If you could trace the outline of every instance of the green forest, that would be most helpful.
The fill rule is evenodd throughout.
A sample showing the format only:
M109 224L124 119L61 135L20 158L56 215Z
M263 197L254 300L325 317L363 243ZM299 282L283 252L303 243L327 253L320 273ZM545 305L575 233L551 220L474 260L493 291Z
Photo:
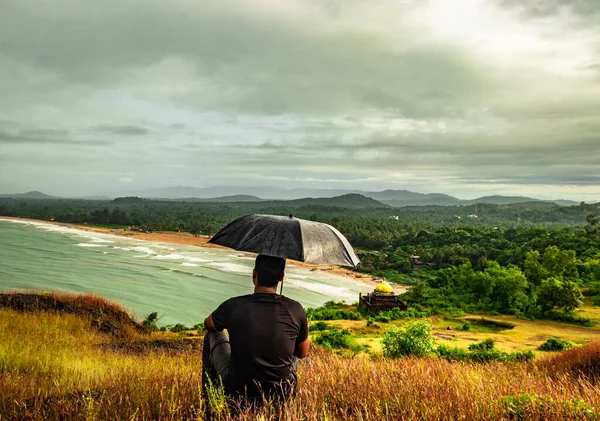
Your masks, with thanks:
M0 215L111 227L134 227L146 231L179 231L211 236L236 217L251 213L288 215L328 223L339 229L354 246L361 260L358 270L396 283L414 285L402 298L416 311L433 311L511 314L532 318L544 318L587 325L590 321L577 316L575 311L588 295L594 304L600 305L600 205L587 203L566 207L543 202L534 202L511 205L431 206L395 208L355 194L329 199L306 199L290 201L224 203L159 201L132 197L105 201L0 199Z

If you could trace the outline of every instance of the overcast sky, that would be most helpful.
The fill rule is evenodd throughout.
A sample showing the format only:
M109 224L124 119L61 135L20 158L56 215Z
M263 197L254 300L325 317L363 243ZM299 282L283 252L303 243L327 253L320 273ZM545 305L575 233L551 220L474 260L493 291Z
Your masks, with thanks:
M98 195L169 186L260 185L378 190L389 188L448 193L465 199L488 194L512 194L581 200L600 200L600 5L597 0L267 0L255 1L169 0L0 0L0 193L36 190L58 195Z

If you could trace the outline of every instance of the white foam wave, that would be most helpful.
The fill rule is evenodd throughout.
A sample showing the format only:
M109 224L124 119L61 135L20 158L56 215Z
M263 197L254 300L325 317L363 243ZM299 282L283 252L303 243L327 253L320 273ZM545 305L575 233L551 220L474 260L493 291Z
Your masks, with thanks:
M153 257L153 259L164 260L178 260L185 259L185 256L178 254L169 254L167 255L157 255Z
M106 245L89 243L77 243L79 244L75 244L75 246L88 248L101 247L106 247Z
M199 267L199 265L197 264L186 262L185 262L181 264L182 266L193 267Z
M295 278L296 277L289 277L284 281L299 288L319 293L325 295L339 298L352 296L355 294L347 288L316 282L303 281Z
M212 262L210 261L212 260L208 260L195 257L188 257L187 260L191 262L202 263Z
M119 250L131 251L144 253L147 255L155 255L156 251L148 247L141 246L129 247L125 247L115 246L112 248ZM143 257L145 256L141 256L139 257Z
M101 243L112 244L116 242L114 241L108 240L100 238L92 238L91 241L93 243Z
M208 265L207 266L227 272L242 274L247 274L253 270L248 266L233 263L221 262L215 262Z
M156 251L151 248L143 246L133 246L135 247L125 248L123 249L133 251L149 254L156 254Z

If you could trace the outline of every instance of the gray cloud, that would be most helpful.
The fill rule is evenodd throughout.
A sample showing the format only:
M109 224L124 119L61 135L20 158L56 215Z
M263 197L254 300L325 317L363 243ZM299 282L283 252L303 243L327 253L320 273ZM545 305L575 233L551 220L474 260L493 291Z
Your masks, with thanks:
M125 125L121 126L101 126L97 128L98 131L103 132L109 133L117 135L134 136L139 136L148 134L150 131L149 129L142 127L130 125Z
M68 133L61 130L46 129L48 130L26 130L13 134L0 131L0 144L16 144L20 145L27 144L55 145L100 146L108 146L113 144L113 141L99 140L94 140L78 141L68 138ZM51 135L62 136L60 137L48 137L48 135L53 136Z
M88 194L111 194L124 179L134 188L162 185L266 184L355 188L412 188L422 191L485 193L532 194L529 185L538 185L540 194L562 194L590 199L598 180L600 121L600 15L595 0L493 0L461 3L461 9L444 0L383 0L375 4L356 1L266 1L250 5L245 1L205 2L142 0L108 0L100 5L62 0L44 2L0 0L0 150L2 187L30 185L60 195L77 188ZM52 183L46 184L48 171L55 175ZM580 187L561 191L565 185Z

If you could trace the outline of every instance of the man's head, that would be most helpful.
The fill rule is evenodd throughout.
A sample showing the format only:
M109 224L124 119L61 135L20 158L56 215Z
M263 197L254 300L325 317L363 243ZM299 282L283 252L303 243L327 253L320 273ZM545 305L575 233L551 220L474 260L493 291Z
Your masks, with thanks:
M263 255L258 255L256 259L253 275L253 280L257 286L270 287L276 287L278 283L283 280L286 261L282 258Z

